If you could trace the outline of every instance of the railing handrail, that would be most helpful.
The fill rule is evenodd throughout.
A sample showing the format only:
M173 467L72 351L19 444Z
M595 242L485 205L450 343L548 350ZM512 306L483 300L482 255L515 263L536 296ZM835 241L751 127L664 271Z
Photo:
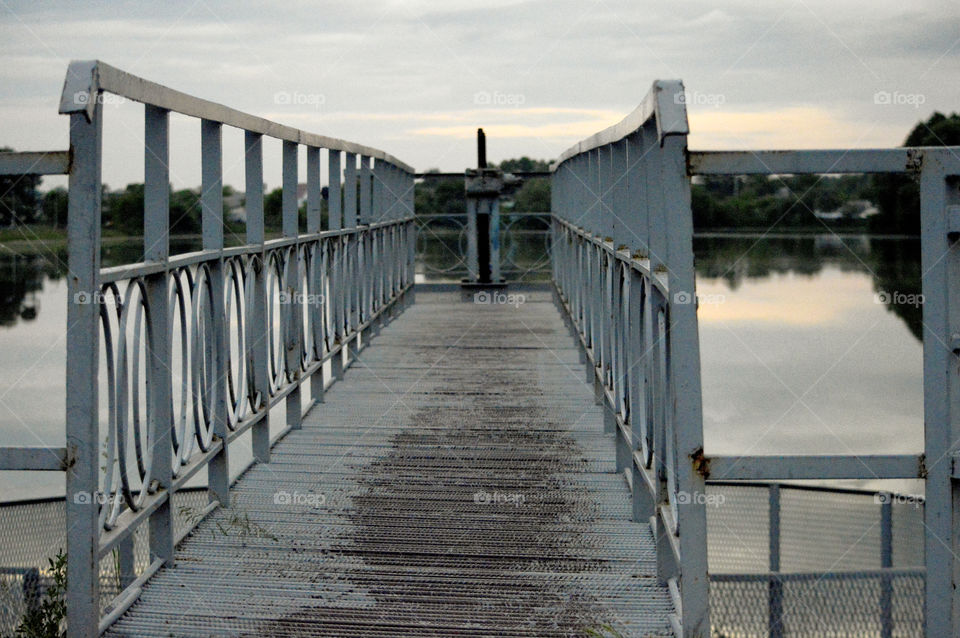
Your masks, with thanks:
M173 494L206 467L210 504L198 513L194 525L219 506L229 507L232 481L228 451L239 436L250 433L253 462L268 462L273 444L288 431L300 428L305 409L323 402L325 387L341 376L382 324L412 300L414 243L413 168L383 151L279 124L145 80L96 60L70 64L61 97L60 112L70 116L68 237L67 388L66 505L68 565L67 616L70 637L93 638L135 602L141 584L172 559L178 538L172 527ZM100 268L104 92L144 103L144 153L143 260L112 268ZM201 192L199 199L202 247L196 252L170 256L170 113L200 119ZM244 131L246 238L241 246L224 248L223 171L223 126ZM282 140L281 238L265 239L262 137ZM118 551L123 591L100 618L100 562L110 551ZM106 464L101 471L99 394L100 342L103 346L108 390ZM150 565L134 579L133 530L149 524ZM300 146L306 148L306 232L301 232L297 195ZM12 158L18 167L32 160L40 168L64 169L64 155ZM326 150L329 193L326 229L321 216L321 150ZM271 437L269 413L280 401L286 404L286 426ZM308 386L310 404L300 394ZM172 351L178 331L181 347Z
M257 116L208 100L193 96L123 71L99 60L71 61L60 100L60 114L85 113L90 118L99 92L103 91L135 101L270 137L311 147L353 153L386 161L409 173L415 173L412 167L382 150L332 137L312 133Z
M694 548L693 578L701 577L699 515L692 526L669 518L682 515L672 501L688 485L705 485L704 480L877 479L921 479L925 481L925 631L928 636L956 635L960 628L958 593L950 584L957 558L952 552L960 531L953 505L958 497L956 440L960 439L960 416L957 412L956 358L960 352L960 302L955 283L960 267L960 147L935 147L883 149L689 152L685 145L687 127L678 120L685 104L681 82L656 82L642 105L622 121L572 146L553 166L554 254L561 258L554 266L559 300L585 353L588 380L593 380L618 444L617 470L632 468L635 516L639 495L651 488L653 503L641 495L641 511L660 517L651 521L658 540L658 563L671 553L677 561L660 575L675 573L684 622L678 627L682 635L708 635L703 623L691 628L686 622L706 617L690 613L690 603L705 613L702 588L691 600L685 585L692 571L685 548ZM923 454L743 455L706 455L703 450L696 320L696 298L692 273L692 217L688 177L695 175L835 174L839 173L907 173L920 181L924 315L924 404L925 446ZM650 326L650 304L671 324L666 333L667 373L643 371L639 389L644 398L635 405L635 388L615 375L621 364L608 340L624 345L624 333L654 333L662 340L664 329ZM636 408L649 409L647 392L671 403L672 417L653 414L654 440L647 442L650 426ZM652 445L655 471L643 468ZM684 373L675 376L676 356L684 358ZM630 278L640 276L642 292L628 286ZM686 437L687 445L671 448L672 437ZM885 628L890 625L890 605L884 611ZM691 454L689 444L699 439L701 447ZM885 550L884 567L890 567L890 551ZM636 295L643 295L643 305L634 307Z
M551 171L555 171L558 166L570 158L620 140L634 133L652 118L656 125L658 140L662 143L664 137L671 135L687 135L689 131L686 113L683 83L679 80L656 80L638 107L619 122L576 143L560 154L557 160L551 164Z
M681 81L656 81L642 103L622 121L570 147L552 166L554 280L560 307L581 347L588 382L594 385L597 403L604 405L604 431L616 436L616 471L627 472L632 487L635 521L649 522L657 544L657 575L670 591L676 612L670 617L677 635L704 638L710 633L706 544L706 516L703 502L686 500L705 493L705 476L697 470L704 459L696 307L687 298L695 296L689 180L686 174L686 102Z

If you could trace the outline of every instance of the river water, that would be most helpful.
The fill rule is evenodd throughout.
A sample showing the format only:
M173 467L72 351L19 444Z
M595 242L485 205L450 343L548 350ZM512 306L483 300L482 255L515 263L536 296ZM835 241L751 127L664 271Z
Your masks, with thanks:
M922 450L922 369L919 240L823 235L812 236L703 235L694 239L698 281L705 440L708 454L827 454L914 453ZM66 318L65 250L55 248L32 254L0 253L0 445L63 445L65 332ZM3 501L63 493L62 474L2 472ZM139 250L138 242L116 242L104 250L104 265L126 262ZM900 481L893 488L914 491L922 486ZM891 483L868 482L855 485L891 489Z

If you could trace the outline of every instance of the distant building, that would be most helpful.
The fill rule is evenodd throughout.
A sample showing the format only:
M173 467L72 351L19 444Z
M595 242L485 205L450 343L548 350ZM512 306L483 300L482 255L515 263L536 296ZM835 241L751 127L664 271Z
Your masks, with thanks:
M818 210L814 211L814 215L818 218L825 221L854 220L863 220L879 213L879 211L873 203L867 200L850 200L835 210L831 211L822 211Z
M246 223L245 196L244 192L234 191L230 194L224 196L223 201L225 212L225 216L228 221L236 223Z

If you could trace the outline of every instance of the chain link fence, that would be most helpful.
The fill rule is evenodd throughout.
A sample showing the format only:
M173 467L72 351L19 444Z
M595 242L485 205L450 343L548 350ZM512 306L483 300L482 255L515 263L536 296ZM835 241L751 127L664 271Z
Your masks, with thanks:
M708 484L708 554L711 578L711 620L714 638L795 637L922 637L924 582L922 499L878 493L778 484L775 495L768 484ZM884 528L889 524L889 539L884 543ZM884 507L890 515L884 524Z
M771 498L767 484L713 484L708 486L708 546L711 580L711 616L715 638L872 636L897 638L922 636L924 578L923 573L923 503L917 499L889 498L892 545L892 567L883 570L882 514L885 497L872 493L779 485L779 571L771 572ZM30 606L38 604L51 579L48 560L65 548L63 498L0 504L0 636L11 635ZM173 495L177 536L186 531L192 516L207 505L206 489L187 489ZM119 557L114 553L101 560L101 609L121 592ZM134 536L134 574L139 575L149 564L146 530L142 525Z
M29 609L38 606L52 581L49 561L61 551L66 551L64 499L60 497L0 504L0 623L0 636L11 636ZM179 490L174 495L175 532L178 537L187 530L193 516L206 506L208 497L205 488ZM120 561L116 551L104 557L100 564L101 612L122 591ZM149 564L149 549L146 525L135 529L133 541L134 577L140 575Z

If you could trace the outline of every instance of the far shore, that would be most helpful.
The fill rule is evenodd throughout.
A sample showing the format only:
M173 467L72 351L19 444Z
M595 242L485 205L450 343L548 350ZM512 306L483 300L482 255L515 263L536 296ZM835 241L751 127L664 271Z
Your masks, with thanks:
M719 228L695 229L694 236L699 238L746 237L787 238L808 236L833 236L848 237L865 236L876 239L903 240L919 239L919 235L876 233L872 233L865 229L847 228L827 228L822 227L792 228L773 231L762 228ZM0 253L32 254L37 252L66 247L67 238L66 229L43 226L28 226L4 229L0 230ZM142 236L114 234L109 230L103 230L102 245L114 245L143 240ZM170 240L200 240L202 235L196 234L172 235ZM228 245L238 245L243 241L232 241L228 241ZM268 239L280 234L267 232Z

